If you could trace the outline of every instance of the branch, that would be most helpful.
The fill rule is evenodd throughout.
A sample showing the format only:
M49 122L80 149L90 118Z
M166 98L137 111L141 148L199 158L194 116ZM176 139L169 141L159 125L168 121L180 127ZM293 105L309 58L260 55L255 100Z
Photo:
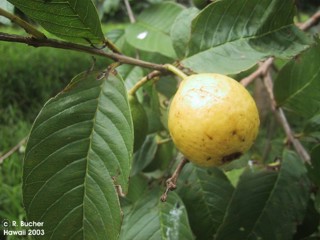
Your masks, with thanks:
M45 39L38 39L27 37L20 36L18 35L8 34L0 32L0 41L14 42L19 43L24 43L36 47L50 47L54 48L71 50L90 54L104 57L109 58L115 61L125 64L134 65L146 68L157 70L163 72L167 72L167 68L162 65L144 61L119 54L115 53L110 53L105 51L101 49L98 49L83 45L64 41L47 38Z
M127 10L130 22L131 23L135 23L136 21L136 20L131 7L129 1L130 0L124 0L125 5Z
M300 141L295 138L295 134L291 128L282 108L278 107L277 109L273 93L273 83L270 72L267 72L264 76L264 83L267 89L267 91L271 100L272 108L273 111L283 128L289 141L290 141L298 154L302 160L306 163L311 164L310 157L309 153L306 150L303 146Z
M248 85L253 81L258 78L263 76L269 69L273 63L274 59L271 57L264 61L264 62L259 64L259 68L248 76L242 79L240 82L243 86L247 86Z
M310 29L312 27L318 24L320 20L320 11L317 12L313 15L305 22L299 25L299 28L304 31L306 31Z
M166 189L164 193L162 194L161 199L162 202L165 202L167 198L168 192L173 190L176 189L176 184L179 176L183 168L189 161L185 158L184 157L178 165L174 172L170 178L166 180Z
M154 71L153 71L147 75L145 76L136 83L128 92L129 95L134 95L138 89L148 82L149 81L154 78L160 75L162 73L156 70Z
M4 160L11 156L14 152L18 150L20 147L21 146L26 142L27 138L26 136L25 138L24 138L16 145L6 153L2 156L0 158L0 164L2 164Z

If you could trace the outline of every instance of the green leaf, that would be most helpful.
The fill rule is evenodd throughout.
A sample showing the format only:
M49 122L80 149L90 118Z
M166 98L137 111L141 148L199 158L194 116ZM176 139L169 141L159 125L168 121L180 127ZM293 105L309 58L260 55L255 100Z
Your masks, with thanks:
M214 72L226 74L233 74L248 69L259 61L269 56L275 56L285 58L290 58L308 47L309 41L305 35L295 27L293 23L294 9L294 1L272 0L265 0L261 1L251 0L224 0L222 1L216 1L202 10L192 22L191 35L187 51L187 58L181 60L182 65L191 69L196 72Z
M114 185L120 185L125 193L127 191L133 147L133 128L126 90L122 78L112 75L97 80L98 72L91 73L83 73L74 78L70 84L59 94L47 102L34 122L28 141L24 162L23 183L23 199L29 221L44 222L44 230L48 239L118 239L122 219L118 196Z
M127 90L129 90L144 76L143 74L143 70L141 67L129 65L122 65L117 68L117 72L122 76L125 82L125 87L126 85ZM142 102L143 98L143 90L141 87L135 94L140 102Z
M309 137L316 140L316 141L320 142L320 114L317 114L314 116L306 122L306 123L303 130L303 136L305 137Z
M180 58L184 58L186 54L186 50L188 46L189 39L191 34L191 24L194 17L198 14L199 10L196 8L188 8L181 11L181 12L176 18L171 29L170 35L173 42L173 46L178 57Z
M146 138L140 149L134 154L132 170L131 175L133 176L140 172L143 169L154 159L158 146L155 134L151 134L146 137Z
M128 192L128 193L125 197L128 202L133 203L140 199L141 197L148 188L148 178L145 176L141 174L138 174L130 178Z
M165 2L161 4L156 4L148 9L144 10L142 14L137 17L137 22L128 26L125 31L125 34L127 42L138 49L150 52L156 52L168 57L172 58L176 58L176 56L172 43L170 36L170 30L173 23L176 17L182 9L181 5L176 4L171 2Z
M319 176L320 168L320 161L319 163L320 155L320 145L318 145L312 149L311 154L311 165L307 165L308 172L311 180L318 186L320 186L320 174Z
M47 0L8 0L28 16L38 23L49 32L63 39L76 42L88 43L88 41L95 43L102 43L104 40L104 36L101 28L101 24L95 7L91 0L84 0L80 1L72 0L61 0L57 1Z
M121 230L120 240L128 239L129 240L135 239L144 240L164 240L168 239L173 240L178 240L182 239L185 240L194 239L188 222L187 213L184 204L176 193L172 192L169 194L166 202L161 202L160 198L161 194L161 190L157 188L152 191L149 191L145 194L141 196L140 200L135 203L130 211L124 218L123 226Z
M320 44L317 44L306 51L296 58L292 60L281 69L275 81L274 88L274 92L277 105L294 112L307 118L312 116L316 113L320 113L320 70L319 66L320 58Z
M224 220L217 232L215 239L231 239L235 240L252 239L291 239L296 230L296 226L303 220L309 197L309 190L310 184L307 175L306 169L302 162L294 152L284 151L282 163L279 172L269 169L248 168L242 175L234 192L225 214Z
M223 220L224 214L232 195L234 188L222 171L217 168L207 169L197 167L191 164L187 164L183 170L178 183L178 191L186 206L189 216L189 220L193 231L198 239L211 239L214 234Z

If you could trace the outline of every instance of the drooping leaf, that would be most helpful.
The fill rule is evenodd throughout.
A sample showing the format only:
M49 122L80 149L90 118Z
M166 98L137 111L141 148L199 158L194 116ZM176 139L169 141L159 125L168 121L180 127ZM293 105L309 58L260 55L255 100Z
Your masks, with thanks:
M186 206L188 212L190 224L194 233L198 239L211 239L223 220L225 210L232 195L234 188L222 171L216 168L211 169L207 169L196 167L191 164L189 164L184 167L178 183L178 191Z
M296 58L292 60L281 69L275 81L274 88L274 92L277 104L286 109L309 118L320 111L320 70L318 62L320 61L320 44L316 44L315 46L309 49Z
M271 169L248 168L241 176L226 211L224 219L218 230L214 239L227 239L240 240L247 239L291 239L296 230L296 226L302 222L309 199L309 181L307 177L306 169L302 162L294 152L285 151L283 155L282 164L279 172Z
M141 174L137 174L137 175L130 177L128 192L128 193L125 197L126 201L132 204L133 203L140 199L143 194L147 191L148 187L148 178L145 176Z
M29 17L38 23L49 32L63 39L76 42L88 43L89 40L92 43L102 43L104 40L104 36L101 28L101 24L95 7L91 0L84 0L80 1L72 0L60 0L56 1L48 0L7 0L17 7Z
M310 238L306 238L318 232L318 228L320 223L320 216L316 209L315 210L315 205L314 201L310 199L308 203L308 204L305 216L303 222L298 226L297 231L293 238L293 240L299 240L304 239L306 240Z
M121 223L121 213L118 196L114 185L120 185L123 191L127 192L133 146L133 129L126 89L120 76L109 75L99 80L97 78L98 72L83 73L74 78L70 84L60 93L45 104L35 121L29 137L24 161L23 184L23 199L29 221L45 222L44 228L47 239L118 239Z
M181 61L182 65L191 69L197 72L214 72L226 74L233 74L247 69L268 56L275 56L285 58L291 57L295 55L308 47L309 41L306 36L293 25L294 7L294 1L272 0L265 0L261 1L251 0L224 0L222 1L216 1L208 6L199 13L197 17L193 19L192 23L190 39L187 50L187 57Z
M144 240L178 240L183 239L185 240L194 239L188 221L187 213L184 205L178 195L173 192L169 194L166 202L161 202L160 198L161 194L161 190L157 188L152 191L149 191L140 198L133 206L127 215L124 216L123 226L121 230L120 240L128 239L129 240L135 239Z
M320 186L320 174L319 176L320 168L320 160L319 162L320 156L320 145L318 145L312 149L311 154L311 165L307 165L309 175L312 181L318 186Z
M303 132L303 136L309 138L313 139L311 140L317 140L315 141L320 142L320 115L319 113L309 119L307 121L304 127Z
M149 129L149 133L153 133L158 131L163 130L163 125L161 121L161 117L162 115L160 107L160 102L159 95L154 84L150 86L144 88L146 92L147 92L149 96L149 100L150 101L146 102L146 108L145 108L148 118L149 123L148 124Z
M188 46L189 39L191 34L191 24L194 17L198 14L199 10L196 8L187 8L180 12L180 13L176 18L171 29L171 30L170 34L173 42L173 46L178 57L179 58L184 58L186 54L186 50Z
M140 149L134 154L132 170L131 175L133 176L140 172L143 169L154 159L158 146L155 134L151 134L146 137L146 138Z
M151 7L138 16L137 22L128 26L125 31L126 40L133 46L141 50L152 52L156 52L168 57L175 58L176 56L172 43L170 36L170 30L173 23L176 17L182 9L181 5L176 4L171 2L167 2L160 4L156 4Z
M122 76L125 82L125 85L128 91L129 90L143 77L143 70L141 67L128 65L122 65L117 68L118 73ZM143 91L141 87L135 94L139 100L139 102L142 102L143 98Z

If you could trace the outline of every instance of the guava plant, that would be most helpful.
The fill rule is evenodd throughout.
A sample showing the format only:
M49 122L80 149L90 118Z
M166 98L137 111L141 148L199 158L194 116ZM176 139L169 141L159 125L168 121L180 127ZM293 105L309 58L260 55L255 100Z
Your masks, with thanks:
M33 21L28 22L15 15L8 9L0 8L0 14L24 29L27 34L22 36L0 32L0 40L27 44L34 47L49 47L82 52L84 57L90 55L106 58L105 69L97 69L94 64L73 78L67 86L45 104L35 120L27 142L23 171L23 201L28 221L43 222L44 235L35 237L46 239L219 239L225 240L262 239L310 239L319 237L320 195L319 159L320 153L320 49L316 26L320 13L310 16L306 13L298 14L293 0L271 0L267 1L245 0L202 1L200 9L170 1L151 4L139 14L133 15L128 1L123 2L132 20L119 29L104 32L97 9L102 4L87 0L78 1L68 0L7 0Z

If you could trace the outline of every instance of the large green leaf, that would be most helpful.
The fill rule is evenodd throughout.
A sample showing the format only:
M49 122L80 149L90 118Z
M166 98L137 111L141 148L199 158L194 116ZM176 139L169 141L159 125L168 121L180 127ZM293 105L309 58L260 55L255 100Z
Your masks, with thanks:
M188 46L188 43L191 32L191 24L194 17L198 14L199 10L196 8L187 8L180 12L180 13L176 18L171 29L171 30L170 34L173 42L173 46L178 57L180 58L184 58L186 53L186 50Z
M166 2L161 4L157 4L145 10L142 14L138 16L136 24L130 24L126 29L125 35L127 42L138 49L150 52L156 52L168 57L175 58L176 56L172 43L170 36L170 30L173 23L176 17L182 9L180 5L170 2Z
M36 119L31 131L26 150L26 155L24 161L23 186L23 199L29 221L44 222L45 235L46 239L118 239L121 223L121 211L115 185L120 185L123 191L127 192L133 146L133 126L125 87L122 79L118 76L110 75L99 80L97 71L92 73L83 73L74 78L70 84L58 95L47 102Z
M185 204L188 211L190 224L194 232L198 239L212 239L212 237L219 227L223 220L224 214L232 195L234 188L222 171L216 168L210 169L205 169L197 167L189 163L183 170L182 174L178 183L179 193Z
M286 109L307 117L312 117L315 113L320 112L320 70L319 66L320 58L320 44L316 44L315 46L309 49L296 58L292 60L281 69L275 81L274 88L274 92L277 104Z
M64 39L77 42L85 42L90 41L93 43L102 43L104 40L104 36L102 32L100 20L95 7L91 0L84 0L80 1L74 0L40 0L7 0L23 11L28 16L40 24L48 31L57 36Z
M220 226L216 234L215 239L231 239L235 240L254 239L267 239L280 240L291 239L296 230L296 226L303 220L309 197L309 182L306 169L302 162L294 152L285 151L283 155L282 164L279 172L271 169L248 168L240 178L227 209L223 222Z
M294 7L294 1L272 0L224 0L220 1L215 1L199 13L197 17L193 19L192 23L190 40L187 50L187 58L182 59L182 64L187 67L197 72L214 72L228 74L237 73L247 69L268 56L274 56L287 58L295 55L305 49L309 43L308 39L293 25Z
M125 215L120 237L121 240L129 239L130 240L136 239L143 240L181 240L181 239L185 240L194 239L188 221L187 213L184 205L178 195L173 192L169 194L166 202L161 202L160 198L161 194L161 190L157 188L152 191L149 191L140 198L133 206L129 212Z

